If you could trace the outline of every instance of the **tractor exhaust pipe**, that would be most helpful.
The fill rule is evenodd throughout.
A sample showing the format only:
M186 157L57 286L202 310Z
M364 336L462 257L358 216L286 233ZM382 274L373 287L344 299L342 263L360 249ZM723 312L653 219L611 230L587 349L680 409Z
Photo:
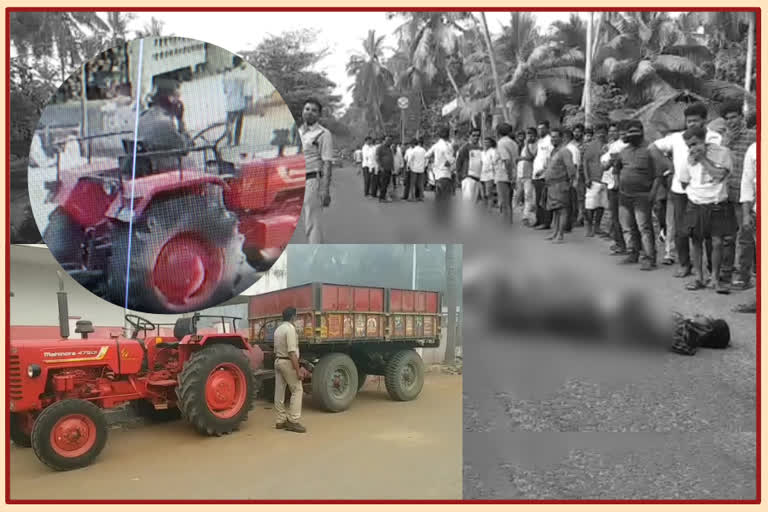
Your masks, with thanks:
M57 292L59 320L60 334L63 339L67 339L69 336L69 323L68 306L67 295L64 290L64 286L61 271L57 271L57 274L59 282L59 291Z

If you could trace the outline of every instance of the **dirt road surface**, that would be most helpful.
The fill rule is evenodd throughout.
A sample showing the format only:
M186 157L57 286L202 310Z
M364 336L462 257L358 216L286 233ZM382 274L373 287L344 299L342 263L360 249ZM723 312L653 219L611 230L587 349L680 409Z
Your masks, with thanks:
M394 402L389 399L382 380L371 378L348 411L337 414L320 412L305 404L303 421L310 431L304 435L275 430L271 404L259 401L243 428L235 434L219 438L201 438L183 421L111 430L108 444L95 464L84 469L61 473L50 470L38 461L31 450L11 446L11 499L460 499L462 492L461 376L428 373L422 395L414 402Z

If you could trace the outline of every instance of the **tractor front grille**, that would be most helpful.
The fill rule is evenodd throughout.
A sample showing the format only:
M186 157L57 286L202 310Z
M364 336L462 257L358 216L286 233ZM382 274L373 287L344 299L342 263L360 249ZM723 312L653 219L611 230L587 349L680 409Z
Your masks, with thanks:
M21 368L19 356L15 355L9 355L9 395L11 400L19 400L23 398L23 389Z

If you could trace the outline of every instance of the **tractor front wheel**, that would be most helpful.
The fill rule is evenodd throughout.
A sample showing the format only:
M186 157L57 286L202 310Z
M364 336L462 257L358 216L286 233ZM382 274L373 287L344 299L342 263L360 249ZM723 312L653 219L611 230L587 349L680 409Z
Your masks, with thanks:
M192 355L180 374L180 384L178 390L179 406L185 419L201 434L212 436L218 436L234 431L246 420L253 401L254 387L253 376L248 359L242 350L230 345L215 345L201 349Z
M88 401L77 399L67 399L56 403L43 410L34 423L31 436L32 447L39 460L54 470L63 471L80 468L90 465L103 449L106 443L108 435L107 422L100 408Z

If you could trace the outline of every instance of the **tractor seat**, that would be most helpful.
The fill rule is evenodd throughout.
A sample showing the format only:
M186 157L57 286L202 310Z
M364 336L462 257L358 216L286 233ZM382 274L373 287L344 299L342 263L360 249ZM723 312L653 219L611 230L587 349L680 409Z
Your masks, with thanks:
M187 335L192 335L197 334L196 329L196 323L194 317L183 317L176 320L173 333L175 338L180 341Z

